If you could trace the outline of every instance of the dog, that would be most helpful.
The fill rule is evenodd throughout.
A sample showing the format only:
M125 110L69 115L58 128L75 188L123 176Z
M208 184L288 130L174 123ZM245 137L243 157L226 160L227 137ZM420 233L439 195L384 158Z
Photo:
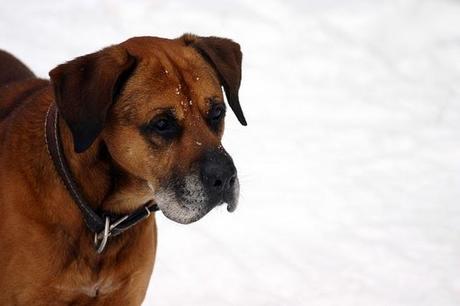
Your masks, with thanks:
M3 50L0 54L0 305L140 305L144 299L154 265L157 237L154 211L158 209L169 219L184 224L199 220L213 208L226 202L229 212L236 210L239 194L239 185L236 167L221 143L226 111L223 89L229 105L241 123L247 125L239 101L238 92L240 87L242 55L239 44L229 39L185 34L178 38L136 37L60 65L50 71L50 80L39 79L20 61Z

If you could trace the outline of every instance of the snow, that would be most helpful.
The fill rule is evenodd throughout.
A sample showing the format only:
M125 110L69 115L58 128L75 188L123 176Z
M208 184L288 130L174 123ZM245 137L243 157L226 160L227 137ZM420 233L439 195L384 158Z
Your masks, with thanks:
M159 244L154 273L144 305L267 305L434 306L460 305L460 46L460 2L451 0L390 0L382 1L340 0L194 1L50 1L4 1L0 11L0 46L16 54L42 76L57 64L133 36L144 35L176 37L185 32L229 37L241 43L244 54L243 80L240 97L249 125L243 128L229 112L224 144L234 158L239 169L242 194L239 209L230 215L223 208L212 212L201 221L187 226L176 224L158 214Z

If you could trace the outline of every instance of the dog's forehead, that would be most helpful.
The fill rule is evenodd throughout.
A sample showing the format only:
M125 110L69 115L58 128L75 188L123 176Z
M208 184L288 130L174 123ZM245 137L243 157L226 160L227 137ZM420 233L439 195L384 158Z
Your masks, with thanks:
M188 115L192 109L197 109L204 114L207 110L210 100L223 100L222 90L217 76L214 70L202 57L197 51L180 40L173 40L150 37L138 37L129 40L122 44L130 54L136 57L138 61L138 66L134 74L127 83L126 90L128 96L138 96L133 99L125 99L124 107L124 113L129 113L128 109L132 108L141 109L143 114L150 118L158 110L174 108L179 118Z

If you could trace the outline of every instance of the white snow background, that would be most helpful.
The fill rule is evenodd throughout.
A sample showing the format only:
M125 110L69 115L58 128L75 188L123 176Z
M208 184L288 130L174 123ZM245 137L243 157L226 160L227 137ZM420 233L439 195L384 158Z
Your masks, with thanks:
M43 78L57 64L140 34L174 38L185 32L229 37L240 43L244 54L242 86L240 96L249 126L241 127L232 113L228 114L224 145L233 156L239 170L242 194L239 208L233 215L223 208L212 212L199 222L187 226L176 224L157 213L159 239L157 258L145 305L248 305L369 306L388 305L439 306L460 305L460 1L447 0L367 1L314 0L220 1L205 0L187 1L40 1L0 0L0 48L11 51Z

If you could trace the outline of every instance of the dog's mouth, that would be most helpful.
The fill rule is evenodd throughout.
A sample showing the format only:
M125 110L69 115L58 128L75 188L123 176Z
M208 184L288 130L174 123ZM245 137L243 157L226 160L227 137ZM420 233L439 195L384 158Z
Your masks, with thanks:
M161 187L156 190L150 185L154 194L154 198L159 208L166 217L176 222L183 224L190 224L200 219L210 212L214 207L227 204L227 212L234 212L237 208L239 196L239 183L237 178L230 189L218 196L214 193L208 192L199 176L195 174L186 176L183 180L175 179L164 187Z

